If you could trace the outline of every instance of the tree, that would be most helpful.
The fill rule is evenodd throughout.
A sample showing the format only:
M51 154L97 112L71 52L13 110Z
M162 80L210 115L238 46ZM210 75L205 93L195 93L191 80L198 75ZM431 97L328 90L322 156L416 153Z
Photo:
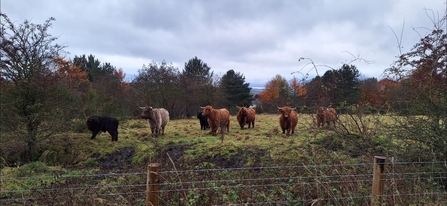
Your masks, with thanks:
M144 65L142 69L138 71L139 75L131 82L134 90L135 99L138 99L138 103L155 107L162 107L168 110L171 117L180 117L184 107L182 103L183 95L189 95L183 93L181 89L181 85L179 81L180 73L174 66L163 61L161 64L154 62L150 63L148 66Z
M205 63L201 60L195 57L187 62L181 75L182 90L183 89L185 94L189 94L183 96L184 98L185 107L184 111L187 117L195 115L195 111L199 110L199 105L204 106L213 103L213 94L215 90L213 83L213 72L210 72L211 68Z
M35 160L38 154L37 145L44 139L49 137L54 133L63 129L69 124L69 120L72 116L66 114L71 114L70 109L72 97L60 80L54 73L55 67L55 60L60 57L65 47L55 43L57 38L49 34L48 30L51 26L55 18L50 18L42 24L34 24L26 20L23 24L16 25L4 14L0 14L1 35L0 50L1 57L0 62L0 66L2 79L6 82L2 88L1 94L1 120L2 128L7 129L2 131L2 137L8 138L3 132L11 132L15 134L11 136L11 142L24 142L25 147L22 161L31 161ZM15 152L19 152L20 148L9 148ZM1 143L8 146L8 141L6 140Z
M311 80L311 81L304 84L304 88L306 89L305 105L310 106L328 106L331 102L327 94L327 90L325 90L320 76L316 76L316 77Z
M122 69L118 69L109 62L102 63L91 54L87 58L86 55L74 57L72 67L78 67L83 71L87 73L89 81L92 83L89 88L84 97L83 110L86 114L91 115L95 114L98 115L129 115L131 110L128 106L133 104L129 102L127 91L130 89L130 84L125 81L125 74Z
M102 64L101 63L98 59L95 59L95 56L91 54L86 58L85 54L81 56L75 56L73 60L73 65L75 66L79 66L82 70L87 72L90 81L93 82L99 81L100 77L107 76L113 76L113 72L117 69L114 66L107 62Z
M253 99L252 95L250 94L251 90L249 83L245 83L245 77L241 74L232 70L228 70L224 76L223 74L220 84L220 88L222 88L224 92L226 101L226 106L229 108L233 108L237 105L242 106L250 106Z
M304 106L305 104L305 99L304 99L307 93L307 91L297 79L298 78L294 77L293 78L290 82L290 87L292 91L292 95L291 93L292 99L292 104L295 105L300 105Z
M346 102L347 105L357 104L360 99L360 94L359 81L358 79L360 75L356 67L352 65L343 64L340 69L336 70L332 69L325 72L325 73L322 77L322 82L331 104L334 106L338 106L342 102Z
M382 105L380 99L378 84L378 82L376 78L367 78L367 79L360 81L360 87L359 85L360 91L360 101L359 103L363 105L368 105L377 109L379 109Z
M391 102L392 98L396 95L393 95L393 90L394 92L397 86L397 82L387 78L384 78L377 82L378 92L378 99L379 103L377 104L381 105L381 109L386 111L387 113L391 108Z
M83 100L85 94L91 86L87 73L80 68L80 66L73 66L72 62L64 59L61 56L55 59L54 63L58 69L55 72L55 76L60 82L63 87L67 88L67 90L73 97L72 103L77 106L71 107L78 112L77 113L78 118L84 118L84 113L80 112L84 110L84 104Z
M128 96L129 84L124 80L125 74L122 69L114 69L111 74L105 75L100 76L97 81L92 83L92 88L96 94L99 99L94 105L98 110L94 113L98 114L115 116L124 115L128 114L124 112L129 109L127 105L134 105L134 102L128 102Z
M289 105L291 104L290 99L290 87L285 78L278 74L277 74L273 79L266 83L265 87L259 95L261 100L263 103L263 110L269 112L274 112L278 111L276 106L282 106Z
M443 29L446 23L446 18L433 23L435 28L429 34L422 38L415 45L410 52L400 55L391 68L386 70L386 75L397 80L400 88L405 88L405 95L400 95L406 97L400 101L408 105L408 109L403 118L395 118L399 125L399 130L394 130L391 127L392 134L399 138L408 140L408 146L417 145L419 147L414 148L417 153L419 160L423 159L432 160L443 160L447 155L447 142L445 138L447 135L447 35ZM420 154L426 154L424 157Z
M211 80L212 82L213 72L210 72L211 68L205 63L201 60L196 57L193 57L195 58L189 60L185 65L182 75L185 77L192 78L198 78L206 83L210 83Z

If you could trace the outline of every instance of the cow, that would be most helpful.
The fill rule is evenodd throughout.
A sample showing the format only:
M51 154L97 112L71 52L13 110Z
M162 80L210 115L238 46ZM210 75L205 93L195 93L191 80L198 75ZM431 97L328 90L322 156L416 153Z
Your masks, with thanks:
M326 123L329 128L331 124L332 122L335 128L335 122L337 118L337 113L335 109L333 108L327 108L320 106L321 107L317 107L316 115L317 121L317 127L324 127Z
M297 108L291 108L287 106L283 106L285 107L278 107L278 110L281 115L279 119L281 130L282 128L283 135L287 130L287 135L292 134L294 134L295 129L298 122L298 120L296 112L294 110Z
M225 126L227 131L229 134L230 120L230 115L228 110L224 108L220 109L214 109L212 106L208 105L205 107L200 107L203 109L202 114L203 116L208 118L208 122L211 130L210 133L211 135L216 136L217 134L216 132L220 126L222 130L223 130Z
M237 115L237 119L239 123L241 129L244 129L244 127L247 123L249 129L250 128L253 127L254 129L256 111L253 108L249 107L250 108L242 107L237 107L238 111Z
M197 114L197 118L198 118L200 122L201 130L205 130L209 128L210 128L208 121L208 118L202 115L202 112L198 112Z
M151 130L151 134L153 137L157 137L160 135L164 135L164 132L165 128L169 121L169 113L166 109L162 108L155 108L148 106L144 107L139 108L143 110L140 118L147 119L149 126Z
M89 118L88 116L86 123L87 127L92 133L91 139L94 139L99 132L101 131L106 132L106 131L111 135L112 139L112 141L118 141L118 128L119 122L116 118L104 116L90 116Z

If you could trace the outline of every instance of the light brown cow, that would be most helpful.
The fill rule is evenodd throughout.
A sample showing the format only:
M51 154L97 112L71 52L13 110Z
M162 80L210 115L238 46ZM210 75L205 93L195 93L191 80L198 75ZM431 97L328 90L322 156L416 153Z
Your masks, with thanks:
M221 127L226 127L227 132L229 132L230 122L230 115L228 110L224 108L220 109L215 109L211 106L207 105L206 107L200 107L203 109L202 114L204 116L208 118L208 122L211 130L210 134L215 136L217 135L216 131ZM224 129L226 128L221 128Z
M317 127L324 127L324 126L326 123L329 128L331 126L331 122L335 128L335 123L337 119L337 113L335 109L333 108L329 108L321 107L321 106L317 108L316 116L317 120Z
M253 127L254 129L255 122L255 118L256 112L253 108L249 107L250 108L242 107L237 107L238 111L237 115L237 119L239 123L241 129L244 129L244 127L247 123L249 129L250 128Z
M281 107L283 108L278 107L278 110L281 115L279 119L281 130L282 128L283 134L287 131L287 135L292 134L294 134L295 129L298 122L298 120L296 112L294 110L297 108L291 108L287 106Z
M141 107L139 108L143 110L140 118L147 119L149 125L151 130L152 136L157 137L159 136L157 135L164 135L164 131L166 126L169 121L169 113L166 109L162 108L153 108L149 106L145 106L147 107Z

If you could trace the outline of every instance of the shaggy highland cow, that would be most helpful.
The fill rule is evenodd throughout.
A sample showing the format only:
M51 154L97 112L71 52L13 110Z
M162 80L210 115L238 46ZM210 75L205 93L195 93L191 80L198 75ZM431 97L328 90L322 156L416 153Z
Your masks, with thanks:
M103 116L92 116L88 118L86 123L88 129L93 132L92 133L91 139L94 139L99 132L101 131L106 132L106 131L111 135L112 139L112 141L117 141L118 139L118 126L119 122L116 118Z
M140 118L147 119L149 125L151 130L152 136L157 137L159 136L157 135L164 135L164 132L165 128L169 121L169 113L166 109L162 108L153 108L149 106L145 106L147 107L139 107L143 110Z
M292 134L294 134L295 129L298 122L298 120L296 112L294 110L297 108L291 108L287 106L281 107L283 108L278 107L278 112L281 113L280 119L279 119L281 130L282 128L283 135L287 130L287 135Z
M337 119L337 113L335 109L333 108L318 107L316 112L317 126L318 127L324 127L324 126L326 123L329 128L331 126L331 122L335 128L335 123Z
M211 130L210 134L215 136L218 134L216 133L219 128L221 128L223 133L223 129L226 128L226 131L229 132L230 122L230 115L228 110L224 108L220 109L215 109L211 106L207 105L206 107L201 107L203 110L202 115L208 118L208 122Z
M239 107L237 107L238 111L237 115L237 119L239 123L241 129L244 129L244 127L247 123L248 127L249 128L254 128L256 112L253 108Z

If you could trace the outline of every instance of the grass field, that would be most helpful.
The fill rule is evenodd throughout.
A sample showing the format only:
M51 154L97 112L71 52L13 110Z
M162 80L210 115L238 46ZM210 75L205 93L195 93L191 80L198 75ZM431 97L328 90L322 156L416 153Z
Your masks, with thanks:
M223 143L221 143L221 135L213 136L209 134L209 130L200 130L199 120L195 118L171 120L166 127L165 135L157 138L151 137L149 128L146 121L142 119L133 119L120 122L118 142L112 142L109 133L101 133L94 139L90 140L91 132L84 128L78 133L70 132L59 134L43 142L40 149L44 151L40 159L50 165L61 165L81 167L94 167L99 165L99 160L107 155L115 153L122 148L134 148L131 163L128 167L141 166L153 161L163 161L162 152L169 150L184 154L183 159L189 159L193 162L211 158L217 155L230 158L237 154L245 159L243 166L239 163L236 167L256 165L250 156L265 155L269 157L269 161L265 161L261 164L293 164L298 161L313 161L314 157L327 156L331 157L335 155L342 160L351 161L350 153L366 148L356 148L362 144L358 139L366 141L379 141L386 138L375 122L379 121L385 123L390 121L386 117L366 116L356 122L346 115L341 115L336 128L317 128L313 114L299 114L297 127L294 134L289 135L283 134L279 126L279 114L257 114L255 123L255 127L241 130L235 116L230 117L230 132L225 134ZM369 160L376 154L368 154L363 151L363 155ZM77 122L79 128L85 127L83 122ZM320 154L318 150L328 150ZM182 165L187 168L194 165ZM231 167L231 164L225 164L226 167ZM353 138L358 138L352 143ZM358 157L352 161L358 161Z
M202 191L195 189L186 193L179 192L182 188L173 189L174 193L164 193L165 201L175 204L181 201L189 201L190 205L199 205L211 201L218 203L243 203L248 201L267 202L274 198L283 201L300 197L310 201L316 197L329 199L328 204L338 204L367 203L371 188L365 180L350 181L372 172L370 165L375 155L391 157L401 145L399 141L388 136L384 127L393 126L394 119L387 116L363 115L359 116L341 115L335 128L317 128L313 116L308 114L299 114L299 119L295 134L289 135L283 134L279 126L279 114L257 114L255 128L241 130L234 115L230 120L230 132L224 135L224 140L221 144L221 136L211 136L208 130L200 130L199 120L195 118L170 120L163 136L156 138L150 137L150 130L145 119L135 119L120 121L118 142L112 142L109 133L102 133L91 141L91 133L84 127L85 123L81 121L75 124L75 128L81 128L79 133L71 132L59 134L43 142L39 146L43 152L39 161L22 165L8 165L1 170L1 198L11 198L3 191L25 191L13 197L29 195L43 197L50 195L39 191L54 191L52 201L62 201L68 204L87 204L88 199L67 199L67 195L75 195L101 197L113 193L122 193L122 185L139 185L144 180L147 163L161 163L163 171L190 171L181 174L167 173L164 180L176 185L178 181L197 182L187 188L215 188ZM401 183L387 189L394 193L405 193L418 194L428 188L439 190L436 185L417 177L417 181ZM266 184L278 184L275 179L281 179L283 187L273 188L262 186L258 189L245 189L233 179L261 180ZM122 197L121 203L125 205L131 202L142 205L140 193L145 189L133 186L131 194ZM63 187L72 192L72 188L104 188L100 190L84 189L78 193L57 192L53 189ZM92 204L109 204L114 200L96 198ZM207 172L201 176L198 171L223 168L225 172ZM406 204L416 200L399 197L399 204ZM260 169L254 173L244 168L278 168L282 170ZM412 167L404 167L402 174L413 174ZM39 204L50 204L49 200L44 198ZM207 199L210 195L220 197L217 199ZM342 182L347 187L340 187L338 182ZM388 202L396 202L396 198L391 198ZM70 179L57 178L59 175ZM20 205L24 200L17 200ZM217 181L221 179L230 179L225 181ZM408 187L413 191L405 191ZM314 185L315 181L322 183Z

